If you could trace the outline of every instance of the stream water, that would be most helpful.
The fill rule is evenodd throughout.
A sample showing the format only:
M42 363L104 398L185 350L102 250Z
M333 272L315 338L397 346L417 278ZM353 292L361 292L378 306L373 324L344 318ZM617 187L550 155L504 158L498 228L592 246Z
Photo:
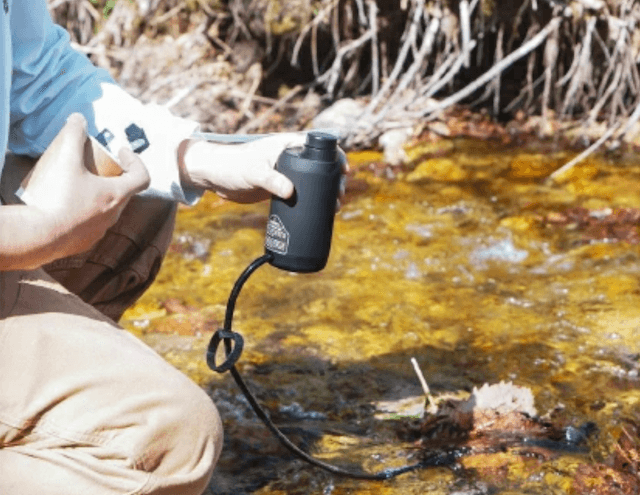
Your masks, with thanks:
M254 416L229 376L213 375L203 357L211 333L222 324L227 296L240 272L262 252L267 205L236 205L208 196L195 208L180 210L174 241L157 281L121 322L210 392L225 421L225 450L212 481L211 494L464 494L637 493L640 458L636 424L640 419L640 252L636 210L640 205L640 161L630 154L589 158L552 185L543 179L575 155L550 144L519 145L461 139L419 144L410 149L411 167L389 168L378 152L351 153L352 174L345 203L337 216L330 260L324 272L305 275L287 274L267 265L246 283L237 305L234 326L247 342L238 367L274 419L298 443L321 458L345 466L375 471L416 461L421 449L405 434L419 419L422 390L409 360L415 356L434 394L468 394L474 386L509 381L531 389L538 413L570 427L593 421L598 428L583 451L538 456L509 451L462 456L456 466L418 470L384 482L364 482L339 478L293 460ZM397 405L396 414L378 415L381 400ZM419 407L408 414L401 405L411 401Z

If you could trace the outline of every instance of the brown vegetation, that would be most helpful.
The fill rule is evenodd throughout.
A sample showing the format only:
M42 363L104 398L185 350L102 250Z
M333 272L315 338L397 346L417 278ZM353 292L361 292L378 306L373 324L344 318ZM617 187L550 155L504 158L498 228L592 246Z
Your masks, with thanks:
M140 0L134 3L124 0L48 0L57 21L68 28L75 43L99 65L105 66L135 89L130 76L131 58L141 62L136 53L165 35L189 35L177 48L174 65L148 56L138 70L152 71L159 66L167 68L151 82L138 81L138 96L157 100L195 96L194 101L215 100L215 115L224 107L241 111L237 119L224 120L225 131L258 127L266 122L245 126L284 96L288 99L277 108L285 112L295 98L301 100L305 92L322 96L326 103L344 97L359 97L365 102L364 109L348 138L350 144L369 144L388 129L421 126L440 117L445 110L458 102L489 110L495 117L507 119L519 112L527 116L542 115L537 128L548 132L551 122L579 118L587 128L604 121L614 141L630 137L640 116L640 74L638 70L640 5L633 0L440 0L280 0ZM304 116L290 111L289 116L303 125L319 107L317 96ZM148 91L153 84L172 88L167 94ZM219 91L202 92L202 86L218 86Z

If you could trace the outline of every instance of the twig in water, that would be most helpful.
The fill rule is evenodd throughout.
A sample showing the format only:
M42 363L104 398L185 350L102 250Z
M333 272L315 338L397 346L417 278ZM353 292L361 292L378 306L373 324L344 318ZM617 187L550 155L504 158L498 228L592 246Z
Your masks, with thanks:
M411 357L411 362L415 372L421 384L426 400L426 407L427 411L431 414L435 414L437 412L438 408L433 399L428 385L420 368L415 357Z
M429 387L419 366L415 357L412 357L410 361L419 380L424 393L428 398L431 394Z

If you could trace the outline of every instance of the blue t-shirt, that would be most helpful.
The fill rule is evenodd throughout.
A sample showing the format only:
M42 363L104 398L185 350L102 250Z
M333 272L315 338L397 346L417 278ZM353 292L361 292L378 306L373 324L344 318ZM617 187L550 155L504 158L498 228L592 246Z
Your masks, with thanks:
M95 68L87 58L70 47L68 33L52 21L45 0L0 0L0 46L1 58L0 100L3 108L0 114L0 174L4 164L4 157L7 150L17 154L36 156L42 154L66 122L67 117L74 112L81 112L87 118L89 134L97 138L115 155L123 145L139 153L151 176L151 184L148 190L142 193L192 204L200 194L196 191L186 191L181 187L176 159L178 145L198 128L197 123L176 117L163 107L152 104L144 105L117 86L106 70Z

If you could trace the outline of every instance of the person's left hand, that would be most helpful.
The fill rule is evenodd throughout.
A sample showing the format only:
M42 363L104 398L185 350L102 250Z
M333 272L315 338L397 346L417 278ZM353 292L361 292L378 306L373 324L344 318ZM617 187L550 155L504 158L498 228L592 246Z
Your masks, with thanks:
M221 144L198 140L190 140L186 147L181 165L181 179L184 185L214 191L221 197L240 203L251 203L267 199L273 194L285 199L293 194L294 186L288 178L274 169L278 158L285 148L304 145L306 133L282 133L241 144ZM345 160L343 173L347 173L347 165ZM341 195L345 192L341 189Z

